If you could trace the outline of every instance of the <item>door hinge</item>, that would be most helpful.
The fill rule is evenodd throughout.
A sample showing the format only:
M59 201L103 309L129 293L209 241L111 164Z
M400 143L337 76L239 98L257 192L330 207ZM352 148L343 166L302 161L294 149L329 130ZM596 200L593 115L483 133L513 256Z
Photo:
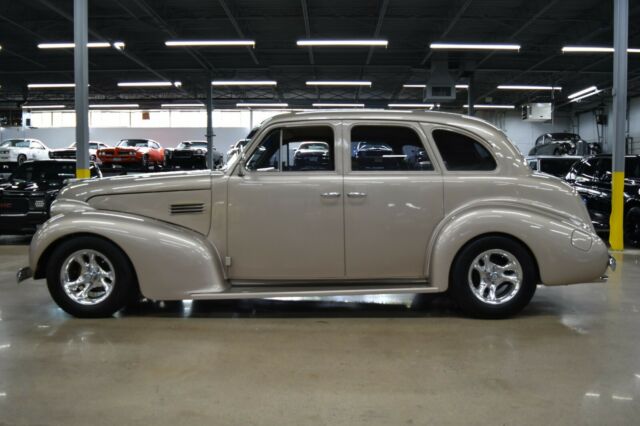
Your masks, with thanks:
M232 261L231 257L227 256L225 258L225 266L230 267L232 265Z

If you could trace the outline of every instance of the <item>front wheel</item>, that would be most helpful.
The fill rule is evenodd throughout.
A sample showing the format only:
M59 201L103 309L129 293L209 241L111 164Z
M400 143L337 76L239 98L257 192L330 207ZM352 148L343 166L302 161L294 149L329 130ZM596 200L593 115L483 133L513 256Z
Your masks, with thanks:
M94 318L111 316L122 308L136 296L137 288L134 272L125 254L111 242L97 237L82 236L64 242L54 250L47 266L47 285L50 293L55 302L65 311L71 315L83 318Z
M27 157L23 154L19 154L17 158L17 165L20 166L27 160Z
M535 293L537 276L535 264L529 251L515 240L500 236L491 236L478 239L470 243L459 252L452 266L450 277L451 294L465 314L473 317L498 319L513 316L522 310L529 302Z

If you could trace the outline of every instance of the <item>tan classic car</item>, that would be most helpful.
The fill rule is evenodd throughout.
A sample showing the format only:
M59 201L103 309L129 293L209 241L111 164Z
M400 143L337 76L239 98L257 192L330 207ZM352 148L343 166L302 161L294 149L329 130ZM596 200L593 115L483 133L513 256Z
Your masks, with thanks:
M280 115L265 121L242 153L221 170L151 174L75 182L61 191L51 210L51 217L34 236L30 250L30 267L19 271L19 278L46 278L52 298L68 313L81 317L110 316L139 295L156 300L249 298L386 293L450 293L467 315L496 318L514 315L530 301L538 283L550 286L595 281L602 277L610 260L605 244L594 232L587 210L573 189L555 177L533 172L503 132L482 120L448 113L372 111L321 111ZM326 144L326 156L309 156L300 162L297 148L309 141Z

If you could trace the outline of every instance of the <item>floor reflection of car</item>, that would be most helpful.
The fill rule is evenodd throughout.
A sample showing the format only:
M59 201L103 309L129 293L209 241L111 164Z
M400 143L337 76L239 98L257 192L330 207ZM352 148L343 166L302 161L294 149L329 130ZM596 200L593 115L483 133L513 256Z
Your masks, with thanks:
M527 163L532 170L549 174L557 177L564 178L574 164L584 157L578 156L534 156L526 158Z
M171 167L188 168L197 168L202 169L207 168L207 154L208 150L207 145L207 141L183 141L175 149L166 149L165 152L167 166ZM220 167L223 163L222 155L214 147L212 154L214 167Z
M49 157L53 159L75 159L77 150L76 141L66 148L57 149L53 149L49 151ZM95 141L89 141L89 151L90 161L98 162L97 154L97 150L109 148L107 144L101 142Z
M46 221L49 216L49 206L64 185L66 180L75 178L76 164L75 160L46 160L44 161L28 161L19 166L10 176L6 182L0 183L0 234L27 234L35 232L37 226ZM92 164L90 168L91 177L101 177L99 169Z
M599 155L585 158L571 168L565 179L576 188L585 203L593 224L598 232L608 232L611 208L611 180L612 160L610 155ZM640 155L627 155L625 159L624 221L624 235L629 245L640 246Z
M307 168L312 168L325 167L329 160L329 145L325 142L305 141L307 142L302 142L296 150L294 156L294 167L298 170L304 170Z

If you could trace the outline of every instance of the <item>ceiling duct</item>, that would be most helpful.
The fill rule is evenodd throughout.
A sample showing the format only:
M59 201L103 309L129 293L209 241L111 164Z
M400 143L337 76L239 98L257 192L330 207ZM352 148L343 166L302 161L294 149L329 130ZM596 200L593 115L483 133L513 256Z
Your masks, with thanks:
M447 60L432 60L431 73L430 77L427 83L426 95L424 100L431 102L439 102L454 101L456 97L455 81L449 71Z

